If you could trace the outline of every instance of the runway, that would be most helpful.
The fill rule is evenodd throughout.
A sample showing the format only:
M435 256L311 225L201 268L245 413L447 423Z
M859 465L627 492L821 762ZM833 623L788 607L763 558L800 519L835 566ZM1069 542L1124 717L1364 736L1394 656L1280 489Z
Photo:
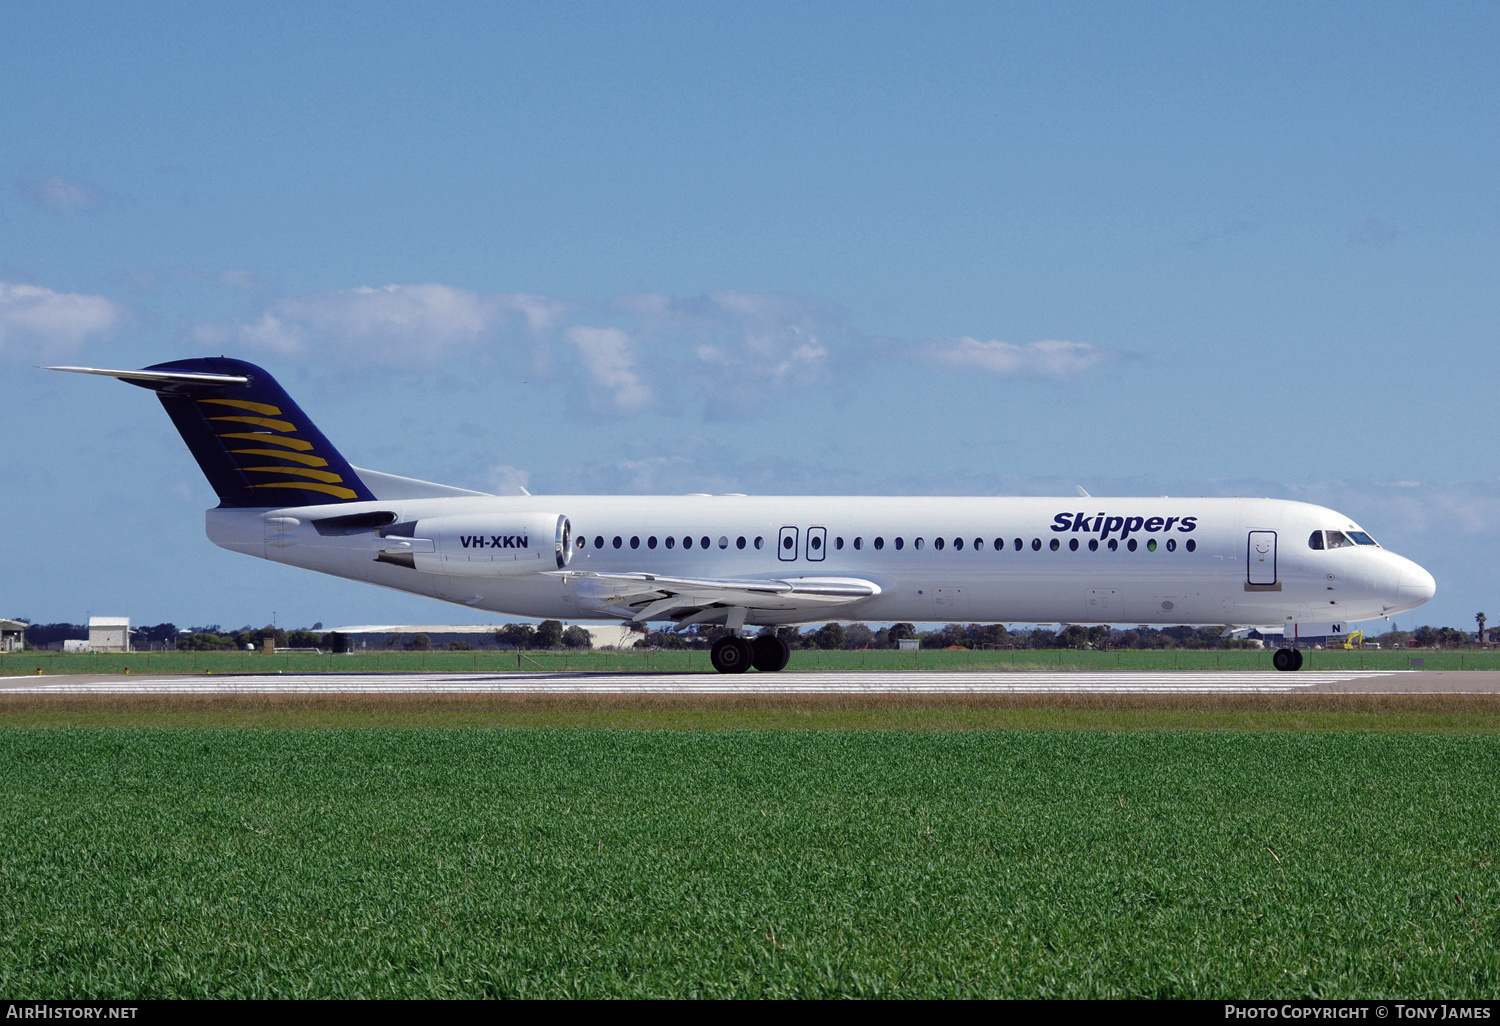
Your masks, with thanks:
M1073 672L907 672L826 672L726 675L711 673L532 673L302 674L196 676L76 676L45 678L30 676L0 678L0 695L114 696L571 695L675 695L679 696L818 695L1236 695L1259 694L1500 694L1500 672L1347 671Z

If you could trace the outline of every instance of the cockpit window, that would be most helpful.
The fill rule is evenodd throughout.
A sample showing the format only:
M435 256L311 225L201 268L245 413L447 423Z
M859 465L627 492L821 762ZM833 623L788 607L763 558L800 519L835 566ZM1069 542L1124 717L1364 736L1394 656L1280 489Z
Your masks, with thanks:
M1367 545L1379 547L1371 536L1364 532L1358 531L1351 531L1347 534L1357 545Z
M1309 547L1314 550L1324 550L1323 535L1322 531L1315 531L1311 533L1308 541Z
M1332 549L1349 546L1354 544L1344 533L1337 531L1325 531L1327 548Z

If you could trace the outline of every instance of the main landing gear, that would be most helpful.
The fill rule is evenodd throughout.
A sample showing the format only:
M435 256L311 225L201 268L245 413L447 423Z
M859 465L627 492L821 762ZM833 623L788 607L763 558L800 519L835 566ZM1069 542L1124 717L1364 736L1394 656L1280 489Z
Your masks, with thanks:
M763 672L774 672L782 670L788 663L790 656L790 647L784 640L773 635L761 636L751 640L732 635L721 638L713 644L710 653L711 663L717 671L723 673L744 673L752 666Z
M1273 655L1273 667L1279 671L1297 671L1303 666L1303 657L1300 650L1288 648L1281 648Z

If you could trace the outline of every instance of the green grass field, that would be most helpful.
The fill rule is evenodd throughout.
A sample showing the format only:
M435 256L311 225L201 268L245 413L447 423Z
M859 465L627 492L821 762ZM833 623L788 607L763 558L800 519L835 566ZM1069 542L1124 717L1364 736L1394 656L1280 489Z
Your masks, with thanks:
M201 731L1 730L0 991L15 998L114 996L893 996L1494 997L1500 989L1500 740L1489 736L1075 732L436 730Z
M429 652L381 651L346 655L260 654L244 652L200 653L68 654L48 652L28 652L0 655L0 676L45 674L194 673L495 671L572 671L711 672L707 651L483 652ZM1062 650L947 651L941 650L795 651L792 670L894 671L901 670L1017 670L1060 669L1087 670L1271 670L1272 651L1232 650L1159 650L1082 651ZM1337 649L1305 652L1305 669L1409 669L1415 656L1430 670L1500 670L1500 651L1369 651Z

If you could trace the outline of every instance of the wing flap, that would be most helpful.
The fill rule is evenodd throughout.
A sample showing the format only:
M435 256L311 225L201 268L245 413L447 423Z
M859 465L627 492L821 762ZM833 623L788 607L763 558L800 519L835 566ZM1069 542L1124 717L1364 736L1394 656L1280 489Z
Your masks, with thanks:
M855 578L807 577L777 579L720 579L673 577L643 573L604 573L561 571L554 574L577 582L578 598L600 611L639 620L672 618L672 614L692 615L694 611L716 606L778 611L799 610L818 611L854 603L881 594L880 586L873 582Z

